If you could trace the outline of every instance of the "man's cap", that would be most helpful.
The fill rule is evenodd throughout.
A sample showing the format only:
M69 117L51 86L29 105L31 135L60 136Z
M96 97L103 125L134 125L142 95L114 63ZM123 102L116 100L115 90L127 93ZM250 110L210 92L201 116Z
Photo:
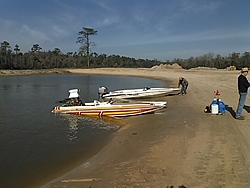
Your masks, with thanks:
M244 72L248 72L249 71L248 67L243 67L245 68L242 68L241 72L243 73Z

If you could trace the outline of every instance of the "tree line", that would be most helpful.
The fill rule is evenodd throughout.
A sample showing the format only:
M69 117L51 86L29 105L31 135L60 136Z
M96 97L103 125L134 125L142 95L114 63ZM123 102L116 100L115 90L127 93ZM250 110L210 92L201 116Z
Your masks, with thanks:
M157 65L164 64L171 64L178 63L182 68L187 69L198 67L214 67L219 69L223 69L230 66L234 66L238 68L243 67L249 67L250 63L250 53L246 52L242 54L235 52L224 57L220 55L214 55L213 53L209 53L198 57L191 57L187 59L183 59L177 58L171 61L167 60L165 62L154 59L153 60L147 59L137 59L129 57L114 55L107 56L106 54L98 54L95 52L89 53L85 48L86 43L83 44L79 50L79 52L70 52L63 54L59 48L55 48L54 50L42 51L42 47L38 44L34 44L29 52L21 53L19 45L17 43L13 49L8 41L2 41L0 47L0 69L40 69L63 68L91 68L110 67L133 68L150 68ZM87 49L89 51L89 45Z

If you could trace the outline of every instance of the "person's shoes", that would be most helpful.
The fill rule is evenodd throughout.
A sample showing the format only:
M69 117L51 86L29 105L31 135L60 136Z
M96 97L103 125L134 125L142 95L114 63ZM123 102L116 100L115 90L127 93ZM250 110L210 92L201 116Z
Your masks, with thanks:
M244 116L238 116L240 117L236 117L235 119L240 120L244 120L245 119Z

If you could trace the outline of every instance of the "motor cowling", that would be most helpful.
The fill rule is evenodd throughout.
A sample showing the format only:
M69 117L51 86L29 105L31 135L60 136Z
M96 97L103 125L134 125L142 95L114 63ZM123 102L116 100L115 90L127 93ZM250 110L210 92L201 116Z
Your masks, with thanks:
M69 90L69 92L70 94L68 98L76 98L81 96L79 94L80 90L78 89L73 89Z
M98 92L99 98L102 98L103 95L109 93L108 88L107 88L103 86L101 86L100 88L99 86Z

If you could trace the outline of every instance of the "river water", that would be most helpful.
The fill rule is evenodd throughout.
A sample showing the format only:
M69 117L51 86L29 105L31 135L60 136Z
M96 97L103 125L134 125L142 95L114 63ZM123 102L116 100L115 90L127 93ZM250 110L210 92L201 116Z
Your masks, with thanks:
M62 175L73 168L79 165L95 154L111 139L112 133L117 130L118 125L112 121L104 121L103 119L82 117L70 115L56 115L51 112L57 101L67 98L69 94L67 90L76 88L80 89L80 96L83 102L90 102L98 98L98 88L105 85L110 91L121 89L149 87L164 87L164 83L160 81L143 78L114 76L102 76L76 75L66 74L64 75L56 74L53 75L18 76L0 77L0 187L7 188L21 188L38 187L55 178Z

